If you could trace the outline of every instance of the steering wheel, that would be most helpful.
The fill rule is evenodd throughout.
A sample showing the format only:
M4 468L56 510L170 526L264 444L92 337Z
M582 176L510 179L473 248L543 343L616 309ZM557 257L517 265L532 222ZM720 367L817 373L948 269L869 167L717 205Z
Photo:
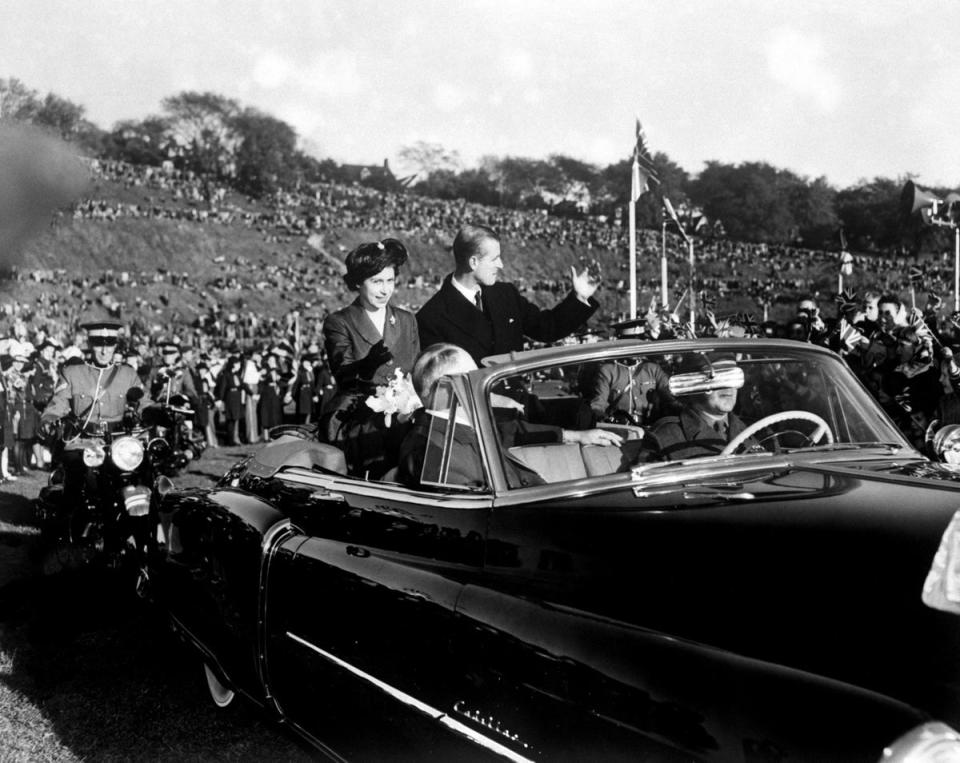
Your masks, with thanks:
M818 443L821 439L825 439L827 444L833 444L834 436L827 422L816 414L801 410L789 410L767 416L746 427L741 433L736 436L725 446L719 455L729 455L735 452L749 438L762 429L784 421L799 420L808 421L818 425L809 438L812 445Z

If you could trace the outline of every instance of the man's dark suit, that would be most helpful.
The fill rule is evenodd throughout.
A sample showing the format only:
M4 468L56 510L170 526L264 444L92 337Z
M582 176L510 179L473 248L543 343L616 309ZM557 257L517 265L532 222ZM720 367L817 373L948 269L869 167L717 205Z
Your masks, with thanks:
M513 284L502 282L482 287L483 313L451 284L452 275L447 275L439 291L416 313L421 347L425 349L432 344L443 342L455 344L467 351L479 366L484 357L523 349L524 336L542 342L556 341L568 335L588 319L598 307L598 303L591 297L589 306L580 301L573 292L552 309L541 309L523 297Z

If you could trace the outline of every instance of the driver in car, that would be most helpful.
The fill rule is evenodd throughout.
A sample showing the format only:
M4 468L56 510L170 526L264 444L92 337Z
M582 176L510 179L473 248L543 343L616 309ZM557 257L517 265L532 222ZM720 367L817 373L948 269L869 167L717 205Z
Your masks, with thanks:
M674 390L682 404L679 414L661 418L647 434L644 443L644 451L650 451L654 459L677 460L717 455L747 427L733 411L737 403L738 389L743 386L743 375L736 373L738 367L733 357L725 356L712 359L703 354L692 358L682 367L681 378L689 383L690 392L680 389ZM743 448L749 450L761 447L752 437L743 442Z

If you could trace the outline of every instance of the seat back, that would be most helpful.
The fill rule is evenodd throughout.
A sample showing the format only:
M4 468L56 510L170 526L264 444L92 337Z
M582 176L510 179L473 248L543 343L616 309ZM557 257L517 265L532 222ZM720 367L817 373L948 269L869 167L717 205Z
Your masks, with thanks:
M598 476L615 473L619 470L624 459L624 454L619 446L584 445L581 449L581 453L587 476Z
M535 471L548 483L584 478L587 474L581 454L579 444L573 443L566 444L556 443L538 445L518 446L510 448L511 455L529 468Z
M643 439L644 435L644 429L639 426L627 424L621 424L609 422L598 422L596 427L609 430L619 435L625 440Z

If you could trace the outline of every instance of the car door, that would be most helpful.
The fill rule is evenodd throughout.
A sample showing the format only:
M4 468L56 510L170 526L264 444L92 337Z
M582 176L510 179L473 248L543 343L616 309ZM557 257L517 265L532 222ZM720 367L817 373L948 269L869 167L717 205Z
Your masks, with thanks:
M389 749L391 754L431 752L463 758L475 751L469 732L450 722L456 695L451 686L453 670L451 642L456 603L462 591L479 574L492 495L484 488L449 484L439 465L449 462L446 437L439 436L441 452L425 452L423 480L428 486L419 490L316 473L304 469L286 471L278 477L299 492L305 509L296 523L302 532L284 543L270 562L266 594L267 670L269 688L283 714L297 726L346 756L371 757ZM450 400L448 420L456 420L457 400Z
M904 706L864 690L800 671L801 665L777 661L804 644L822 646L848 637L834 627L840 614L832 601L824 612L812 606L838 568L817 569L854 540L851 518L838 515L839 502L853 486L850 480L758 464L747 472L709 476L694 467L666 482L650 484L624 476L593 485L585 481L520 490L497 501L491 517L483 579L465 589L456 608L461 622L460 659L472 663L477 689L468 697L472 711L493 717L537 754L553 759L635 755L659 759L785 757L821 752L819 759L853 758L886 742L915 718ZM847 524L847 536L830 541L816 526L832 515L835 532ZM847 552L851 564L864 564L863 557Z

